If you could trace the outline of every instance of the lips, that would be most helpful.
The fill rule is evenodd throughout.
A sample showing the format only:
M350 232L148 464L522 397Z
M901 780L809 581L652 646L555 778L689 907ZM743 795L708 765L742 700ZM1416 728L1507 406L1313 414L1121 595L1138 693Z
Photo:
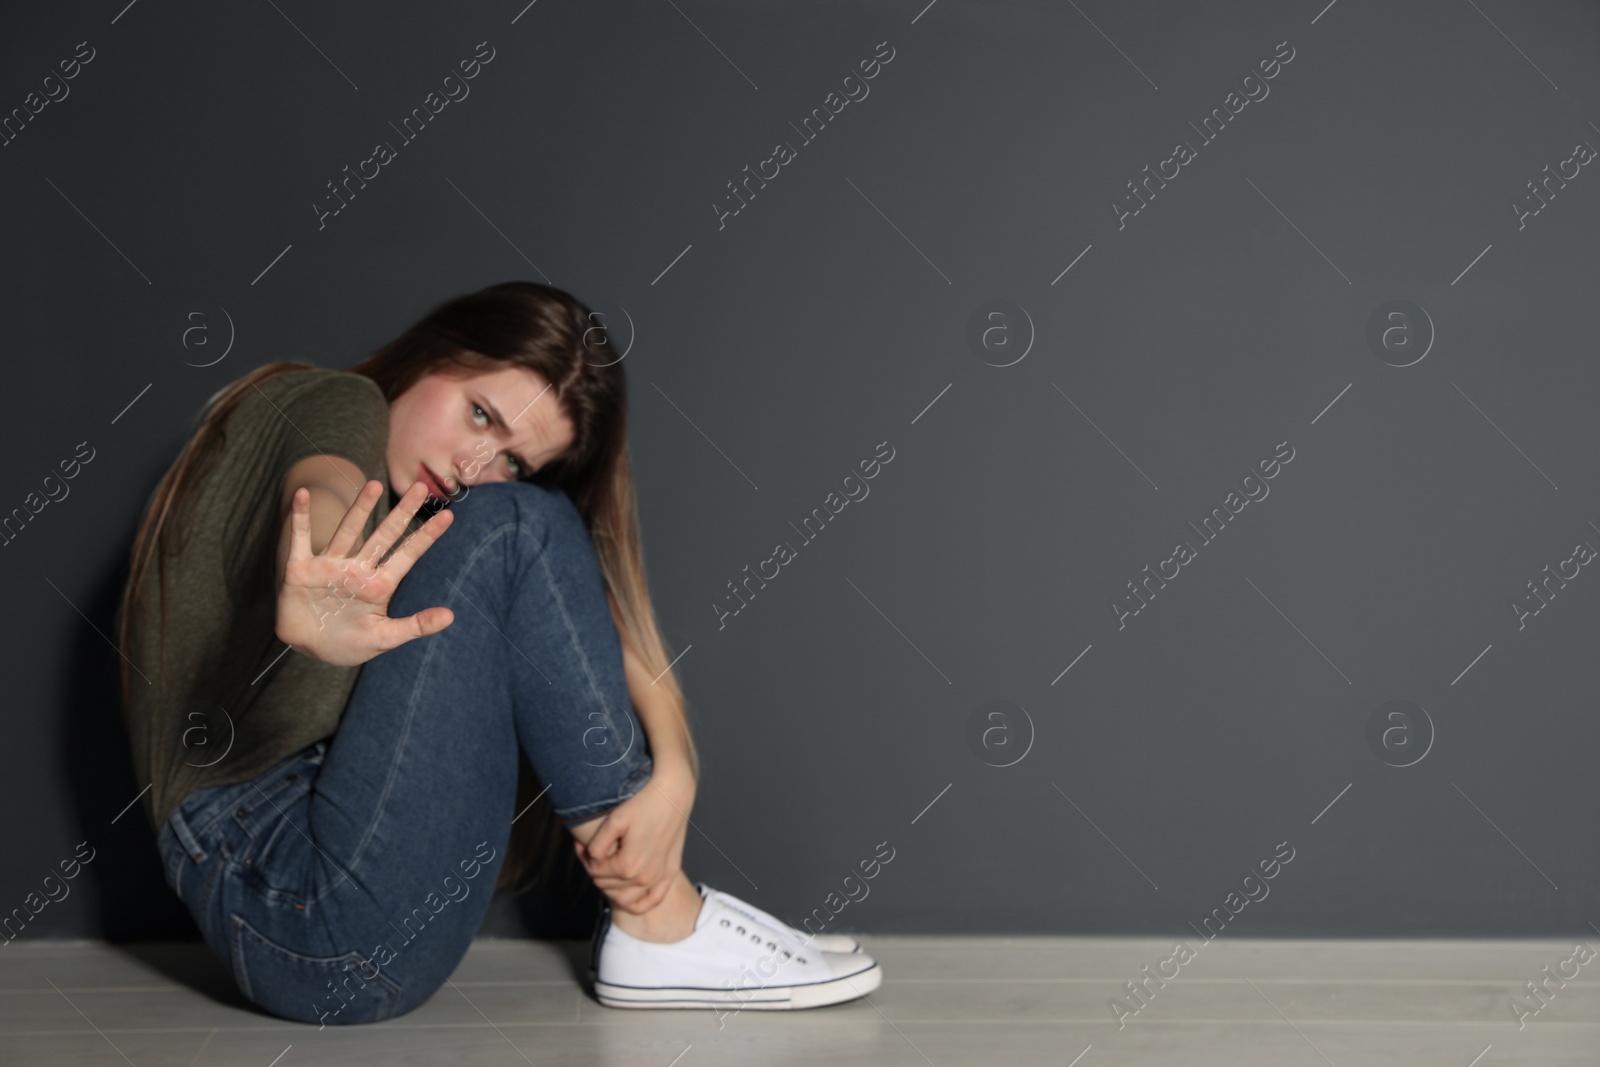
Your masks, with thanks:
M440 481L425 464L419 464L419 479L425 484L431 495L440 499L449 499L449 494Z

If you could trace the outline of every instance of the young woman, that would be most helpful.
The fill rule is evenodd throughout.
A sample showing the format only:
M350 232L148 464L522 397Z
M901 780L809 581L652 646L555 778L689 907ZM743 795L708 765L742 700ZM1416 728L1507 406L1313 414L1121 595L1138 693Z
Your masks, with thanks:
M847 1001L878 988L880 968L848 935L807 934L728 894L689 880L679 866L699 771L681 694L647 594L628 451L624 371L586 307L558 288L513 281L446 302L348 372L272 362L218 392L149 502L136 540L119 617L124 713L166 877L247 999L278 1016L320 1024L377 1021L415 1009L446 982L469 947L496 886L512 882L539 842L532 800L548 797L546 829L571 831L576 856L606 899L596 923L590 968L598 999L609 1006L798 1008Z

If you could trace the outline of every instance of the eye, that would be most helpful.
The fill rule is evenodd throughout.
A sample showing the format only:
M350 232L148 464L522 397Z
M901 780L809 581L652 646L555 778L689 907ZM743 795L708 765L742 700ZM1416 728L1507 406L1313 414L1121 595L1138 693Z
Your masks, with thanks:
M521 478L524 473L523 464L509 453L505 453L510 476L513 480ZM474 402L469 402L475 423L480 415L485 421L478 425L487 427L492 420L484 408Z

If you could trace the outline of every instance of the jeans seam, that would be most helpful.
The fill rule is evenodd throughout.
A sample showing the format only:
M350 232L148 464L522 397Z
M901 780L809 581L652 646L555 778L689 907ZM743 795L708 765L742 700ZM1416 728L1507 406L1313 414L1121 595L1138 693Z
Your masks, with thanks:
M244 959L244 948L251 937L267 950L276 952L300 964L329 965L335 962L356 959L358 966L371 962L370 958L357 949L327 957L318 957L298 952L281 944L253 926L240 914L233 912L228 915L230 955L236 982L248 998L254 1001L255 996L248 978L249 971ZM376 984L387 993L387 1003L391 1008L405 992L404 987L381 970L370 979L361 976L362 981ZM379 1018L390 1018L391 1014L384 1014Z
M549 560L541 550L538 554L547 584L555 600L571 646L575 650L591 692L605 712L610 721L618 717L602 690L592 668L589 655L583 646L550 567ZM628 751L632 752L632 746L637 740L638 730L632 730ZM614 732L615 722L608 721L608 728ZM626 753L619 760L626 757Z
M184 858L202 863L209 854L183 816L180 806L167 820L163 827L163 832L170 834Z

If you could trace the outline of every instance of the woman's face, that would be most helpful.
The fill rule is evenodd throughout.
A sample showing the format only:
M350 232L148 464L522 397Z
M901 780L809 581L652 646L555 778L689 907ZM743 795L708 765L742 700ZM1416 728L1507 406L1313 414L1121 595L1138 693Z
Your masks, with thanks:
M416 481L423 481L431 497L453 498L462 486L523 478L560 455L573 441L573 428L549 383L530 369L513 366L467 376L458 368L427 373L391 403L387 461L390 485L395 495L403 495Z

